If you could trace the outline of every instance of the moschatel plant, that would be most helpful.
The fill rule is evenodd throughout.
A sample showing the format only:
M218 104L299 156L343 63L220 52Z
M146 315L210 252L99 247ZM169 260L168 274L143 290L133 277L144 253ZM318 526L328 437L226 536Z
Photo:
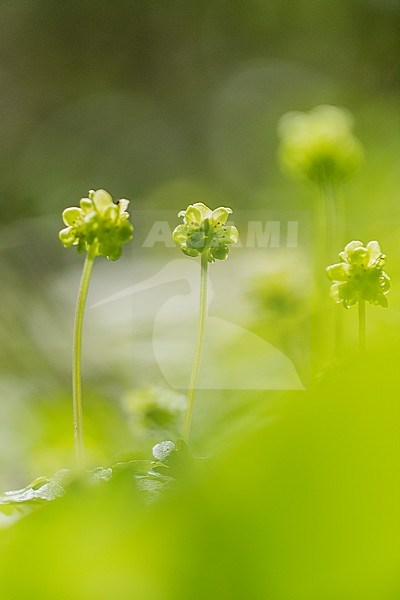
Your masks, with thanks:
M360 241L351 241L339 255L341 262L328 266L326 272L332 283L330 290L331 296L336 303L340 303L347 309L354 305L358 304L359 318L359 345L361 353L365 351L366 339L366 302L375 305L379 305L386 308L388 304L386 296L391 287L390 278L383 270L387 257L382 253L379 243L371 240L366 246Z
M334 255L335 249L345 243L345 223L344 208L340 188L359 168L363 159L363 147L353 133L353 118L350 112L346 109L330 105L321 105L314 108L307 113L294 111L285 114L280 120L278 130L281 141L279 151L280 162L284 170L294 178L308 182L319 190L319 199L314 208L314 235L316 244L315 251L315 275L317 300L316 305L316 318L319 322L315 329L319 332L324 328L327 333L321 339L328 340L331 328L324 303L325 294L324 290L323 273L325 267ZM335 317L334 334L336 354L340 354L342 345L342 324L341 313L336 312ZM325 341L320 350L327 350Z
M207 309L208 264L220 260L227 260L229 252L229 245L234 244L239 240L239 234L237 228L232 225L227 225L227 221L232 211L229 207L222 207L212 210L202 203L197 203L188 206L186 210L179 212L178 216L183 218L183 223L176 227L172 235L174 241L184 254L190 257L201 256L200 298L199 303L199 317L194 358L188 389L187 404L183 427L182 438L187 445L189 439L192 419L195 396L200 371L203 348Z
M194 398L200 368L207 304L207 275L208 263L228 258L229 245L237 242L239 235L236 227L227 225L227 219L232 212L231 208L219 208L213 211L201 203L190 206L179 214L184 217L184 222L176 228L173 234L174 240L186 255L194 257L201 255L200 315L195 355L188 393L188 404L186 412L182 439L177 442L164 441L153 447L153 460L134 459L115 463L111 468L98 467L87 473L89 482L109 481L118 472L132 473L139 489L147 500L152 501L182 473L182 469L193 460L187 449L192 417ZM79 252L86 254L76 307L73 342L73 412L75 449L79 475L85 466L83 435L83 415L81 369L82 335L84 312L94 260L99 255L115 261L120 257L123 245L133 237L133 227L129 221L128 200L114 201L108 192L102 189L88 192L88 197L80 199L80 207L70 207L63 211L63 219L66 226L58 235L65 247L76 246ZM74 475L69 469L62 469L51 478L41 477L26 487L0 495L0 515L7 516L8 525L32 510L64 494Z
M334 247L342 243L343 227L343 216L341 207L338 206L337 191L340 185L349 179L359 167L363 158L363 149L361 144L352 132L353 120L351 113L346 109L330 105L319 105L307 113L294 111L287 113L279 120L279 135L281 139L279 154L282 166L285 171L296 178L310 182L318 186L324 207L324 219L320 219L319 225L322 229L321 233L328 241Z
M63 212L62 217L66 227L60 231L59 236L61 241L65 247L76 246L79 253L86 253L85 259L76 306L73 343L72 373L74 436L77 464L80 469L84 466L83 419L81 365L83 320L90 279L95 258L100 255L114 261L121 256L122 246L132 238L133 232L133 227L129 220L127 209L130 201L123 199L114 201L109 193L103 189L89 191L88 196L80 200L80 206L66 208Z
M305 179L320 185L326 184L337 185L351 177L360 164L363 154L362 146L352 132L353 120L351 113L346 109L331 105L321 105L311 109L308 113L297 111L291 111L282 116L279 122L279 134L281 139L280 154L282 165L288 173L298 178Z
M362 162L364 153L362 145L353 133L353 118L350 112L346 109L330 105L320 105L306 113L295 111L287 112L279 121L278 131L280 139L279 157L283 170L293 177L310 183L318 188L321 199L316 208L318 231L318 255L325 265L329 259L329 253L344 242L344 212L342 202L339 202L338 191L341 185L351 178Z

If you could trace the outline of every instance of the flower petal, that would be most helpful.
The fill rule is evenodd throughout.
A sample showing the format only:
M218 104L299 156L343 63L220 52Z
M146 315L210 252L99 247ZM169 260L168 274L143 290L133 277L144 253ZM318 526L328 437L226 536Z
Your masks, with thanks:
M228 247L224 244L222 244L215 248L210 248L210 253L213 258L220 260L226 260L228 256L229 252L229 251Z
M191 248L181 247L182 252L186 255L192 257L196 257L199 255L199 251L195 249Z
M368 266L371 267L377 266L381 267L385 264L386 260L385 256L382 252L379 243L376 241L370 241L367 245L367 249L369 253L369 259Z
M353 252L356 248L364 246L362 242L357 240L354 240L349 243L345 246L344 251L339 254L339 257L343 260L347 262L350 262L350 257Z
M212 220L214 224L219 225L224 225L229 217L229 216L234 211L228 207L219 207L212 212Z
M227 226L227 227L223 229L226 229L226 237L225 242L228 244L234 244L238 242L239 238L239 233L238 229L234 226Z
M62 214L63 222L64 220L65 225L70 226L74 225L77 220L79 220L82 216L82 212L80 208L76 207L72 207L65 209Z
M351 268L349 264L345 262L341 262L333 265L328 266L326 269L326 273L330 280L340 282L346 282L349 278Z
M368 266L369 258L369 253L367 249L363 246L354 249L354 251L349 255L349 259L351 264L357 266L367 267Z
M96 209L101 213L105 211L106 207L107 208L114 203L111 196L105 189L100 189L93 192L92 199Z
M194 205L190 205L186 210L184 213L184 218L185 224L192 225L200 225L200 224L202 220L202 214L200 210Z
M388 308L388 301L385 295L382 293L383 294L378 294L376 295L371 303L376 304L374 305L379 305L385 308Z
M330 288L330 293L331 297L336 303L340 303L342 302L342 298L340 294L340 289L342 285L343 287L343 283L333 283Z
M130 201L126 199L120 199L118 202L119 211L120 215L127 212L128 207L130 203Z
M118 231L119 242L123 244L127 242L133 237L133 233L134 229L132 225L128 220L124 220L120 225Z
M75 232L72 227L66 227L59 232L59 238L62 243L66 247L73 245L76 241L76 236Z
M172 234L173 239L176 244L180 246L186 243L187 237L187 233L186 226L182 224L177 226L174 230Z
M367 243L366 248L368 249L370 256L370 260L375 261L382 254L381 249L379 243L375 240L374 240Z
M381 289L384 294L388 292L391 286L391 282L390 278L386 273L382 271L380 276L379 279L379 284L381 288Z
M82 210L82 212L86 214L94 209L94 206L92 200L88 198L82 198L80 201L80 206Z
M199 202L201 203L197 203L193 204L193 207L200 211L201 216L201 220L204 220L208 218L211 219L212 217L212 210L203 203Z
M118 220L119 214L119 209L117 205L113 204L112 204L108 206L104 212L104 218L108 220L112 223L114 223Z

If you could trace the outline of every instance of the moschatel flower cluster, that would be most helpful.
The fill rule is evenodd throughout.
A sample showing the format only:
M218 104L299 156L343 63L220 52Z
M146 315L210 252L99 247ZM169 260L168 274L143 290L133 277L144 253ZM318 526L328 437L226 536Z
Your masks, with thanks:
M279 135L281 139L280 152L280 158L283 168L290 174L320 184L336 184L349 178L361 163L363 156L363 150L361 144L352 132L353 120L350 112L339 107L328 105L321 105L306 113L295 111L289 112L282 117L279 124Z
M62 229L58 235L65 248L76 244L79 254L95 248L96 255L106 257L111 260L116 260L120 257L123 245L131 239L133 234L133 227L129 220L127 209L130 201L123 199L114 202L109 193L102 189L89 191L88 197L80 199L80 207L71 207L64 210L62 215L66 228Z
M219 207L213 211L202 203L195 203L179 213L178 217L183 217L183 224L178 225L173 232L173 239L182 252L188 256L195 257L200 254L207 253L208 262L213 263L216 259L224 260L228 257L229 251L228 245L237 243L239 236L237 228L226 224L230 214L232 214L232 209L225 207Z
M361 241L351 241L339 255L342 262L327 267L326 271L329 278L333 282L331 286L331 295L337 303L342 303L345 308L355 305L362 299L372 304L387 307L388 303L386 296L391 286L389 276L382 270L387 257L382 253L379 243L371 240L365 247Z

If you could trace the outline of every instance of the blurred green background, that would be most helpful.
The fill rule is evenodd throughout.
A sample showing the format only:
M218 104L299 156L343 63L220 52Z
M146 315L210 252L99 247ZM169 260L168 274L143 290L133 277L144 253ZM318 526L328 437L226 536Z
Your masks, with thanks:
M315 191L288 180L281 172L277 160L277 119L288 110L308 110L321 102L346 106L355 114L355 132L366 148L366 165L344 189L348 238L378 239L388 256L387 270L394 280L389 310L371 310L369 328L372 345L398 340L400 299L395 282L400 274L398 255L399 189L399 43L400 8L396 0L322 0L172 1L0 0L0 168L0 269L1 275L0 342L0 489L16 486L71 463L70 350L74 304L82 261L73 250L64 250L58 240L62 208L75 203L92 188L106 187L116 197L129 197L135 209L179 211L195 200L245 210L303 211L310 215ZM97 333L98 322L88 316L85 343L85 401L87 441L94 465L128 450L148 452L153 440L176 434L179 423L179 396L172 401L174 416L162 413L168 391L159 390L159 380L136 391L130 360L120 349L134 350L135 327L111 318ZM239 292L248 302L247 324L292 357L300 371L305 328L304 290L293 273L303 272L304 254L292 260L290 267L274 253L265 257L271 280L259 278ZM198 447L206 453L246 425L268 404L274 414L279 394L226 394L200 394L197 436ZM99 297L117 290L129 272L129 285L147 265L136 265L134 253L127 250L118 266L97 262L94 278ZM351 353L356 332L355 313L346 315ZM289 334L300 330L294 350ZM282 271L268 267L272 260L282 265Z

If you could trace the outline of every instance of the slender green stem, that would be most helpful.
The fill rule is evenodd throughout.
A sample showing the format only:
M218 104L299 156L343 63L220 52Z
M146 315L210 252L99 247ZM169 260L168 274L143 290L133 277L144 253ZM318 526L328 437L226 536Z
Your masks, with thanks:
M73 364L72 388L73 394L73 410L74 436L76 459L78 469L83 469L85 463L83 439L83 419L82 396L81 365L83 320L90 279L96 253L96 247L91 247L87 253L83 269L77 301L75 315L73 345L73 356L72 360Z
M359 325L359 346L360 354L364 354L366 349L366 304L365 300L360 299L358 303Z
M338 189L334 184L327 179L320 182L320 199L319 242L318 246L321 277L324 272L326 265L333 261L337 253L344 243L344 209L342 199ZM339 306L334 314L327 304L327 295L324 291L323 295L324 301L320 302L321 310L321 323L318 329L320 334L322 330L326 329L323 338L323 348L320 348L320 352L325 353L328 360L334 355L337 359L342 354L343 336L343 312Z
M324 195L326 216L327 220L327 228L326 251L328 260L331 253L337 253L339 245L338 240L338 211L336 194L332 185L326 184L323 191Z
M343 315L344 311L342 305L337 304L335 313L335 352L336 358L341 358L343 351Z
M344 243L344 208L342 198L336 187L330 181L320 182L320 195L323 213L322 235L325 239L320 243L323 250L322 260L327 264L333 258L332 254L337 254L338 250Z
M188 444L190 433L196 389L198 381L201 364L205 327L207 312L207 295L208 273L208 259L206 251L201 254L201 275L200 290L199 317L196 344L194 358L188 391L186 414L185 413L182 438Z

